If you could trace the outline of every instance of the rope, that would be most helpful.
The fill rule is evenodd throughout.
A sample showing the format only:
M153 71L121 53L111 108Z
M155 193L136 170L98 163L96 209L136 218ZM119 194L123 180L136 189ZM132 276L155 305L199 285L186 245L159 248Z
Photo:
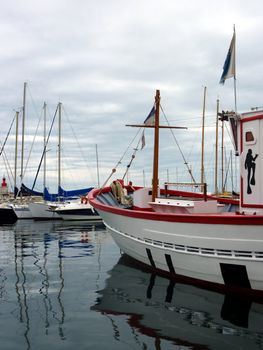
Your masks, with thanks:
M130 161L126 168L126 170L122 178L123 181L126 175L127 175L128 171L131 166L132 163L135 158L135 156L139 148L138 148L141 141L141 138L139 138L136 148L135 148Z
M131 145L134 141L136 138L138 134L141 129L141 127L137 132L136 134L130 143L129 143L128 147L127 147L119 161L117 162L114 168L113 168L111 173L103 184L101 188L104 188L111 177L116 171L118 166L120 165L124 157L129 149Z
M46 150L51 133L58 110L59 105L58 104L52 121L48 136L46 142L40 161L35 178L32 186L32 190L33 190L36 183L37 178L41 167L44 156L46 152Z
M196 181L192 173L192 171L189 166L187 160L186 162L186 158L185 158L183 153L177 140L172 129L170 129L173 137L175 141L181 155L183 159L184 163L186 166L189 174L193 182L196 183ZM161 105L160 106L160 107L162 111L168 126L170 126L169 122L167 118Z
M3 151L8 138L12 128L14 121L16 117L16 115L14 116L9 129L7 135L3 144L1 148L0 155L1 156Z
M83 162L84 160L85 166L86 166L90 176L92 180L92 182L95 182L93 176L93 172L92 174L91 168L86 160L87 158L86 153L85 155L82 149L81 145L79 141L79 139L76 134L74 130L70 121L69 116L67 112L64 107L64 105L62 105L62 108L65 115L67 119L69 126L74 137L77 145L79 149Z
M37 136L38 131L40 123L42 119L42 111L41 111L37 126L34 136L31 146L27 160L26 165L23 172L22 176L22 180L24 178L27 168L31 155L35 141L35 140Z

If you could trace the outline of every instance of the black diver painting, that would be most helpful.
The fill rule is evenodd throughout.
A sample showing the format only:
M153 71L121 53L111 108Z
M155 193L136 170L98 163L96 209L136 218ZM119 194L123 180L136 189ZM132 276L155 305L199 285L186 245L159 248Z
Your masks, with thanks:
M251 194L252 192L251 186L249 185L255 185L255 173L256 165L255 161L258 156L258 154L257 154L253 157L251 149L248 149L245 162L245 169L247 169L247 194ZM251 173L252 170L252 175Z

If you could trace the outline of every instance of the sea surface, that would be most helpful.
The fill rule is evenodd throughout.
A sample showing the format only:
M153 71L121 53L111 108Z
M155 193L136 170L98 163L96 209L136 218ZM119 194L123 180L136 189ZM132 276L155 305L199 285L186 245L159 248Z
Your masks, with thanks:
M169 280L144 271L135 266L126 256L122 255L103 225L84 222L36 222L29 220L20 220L14 226L0 226L0 350L44 349L49 350L68 349L72 350L93 349L113 350L148 349L152 350L177 349L221 349L263 349L263 304L257 301L222 294Z

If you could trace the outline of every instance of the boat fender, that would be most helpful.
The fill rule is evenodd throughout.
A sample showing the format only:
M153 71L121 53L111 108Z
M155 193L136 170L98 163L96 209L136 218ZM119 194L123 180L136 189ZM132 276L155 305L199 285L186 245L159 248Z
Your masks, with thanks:
M81 200L82 205L83 204L87 204L88 202L88 198L86 197L82 197Z

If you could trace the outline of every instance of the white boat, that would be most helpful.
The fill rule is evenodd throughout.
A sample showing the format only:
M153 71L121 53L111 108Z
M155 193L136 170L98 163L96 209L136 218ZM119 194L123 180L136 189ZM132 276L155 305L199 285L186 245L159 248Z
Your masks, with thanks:
M68 203L64 203L60 205L60 206L54 209L55 213L56 213L64 220L89 220L94 221L101 220L100 216L98 214L88 202L87 203L86 198L83 198L86 200L77 201L78 202L74 201Z
M133 193L127 193L133 201L132 207L126 208L116 200L110 187L94 190L89 195L89 200L91 204L98 212L115 241L122 251L138 261L157 271L174 277L179 275L191 281L198 281L205 284L212 284L237 291L256 292L263 293L263 190L261 181L263 169L262 147L263 125L263 111L257 110L239 115L233 113L224 117L229 118L233 133L237 138L237 149L240 156L240 197L239 210L235 212L228 212L222 209L217 200L194 200L173 198L174 193L168 190L166 198L163 191L158 190L158 158L154 157L156 167L153 171L153 188L147 188L135 189ZM155 133L159 131L159 115L158 111L160 102L159 91L156 93ZM155 153L159 149L155 142Z
M44 134L44 149L39 166L39 170L43 159L44 161L44 189L43 196L44 200L32 203L30 203L29 208L31 212L33 218L37 220L44 219L42 220L55 219L61 219L62 217L58 215L58 213L54 211L55 208L59 208L66 201L75 200L79 198L79 195L83 195L92 189L92 187L86 188L67 191L61 187L61 113L62 103L58 103L55 115L56 116L58 112L58 192L55 194L51 194L46 187L45 182L46 184L46 149L48 142L48 140ZM32 190L23 185L24 190L29 193L34 192L33 190L37 177L38 171L33 184ZM46 104L44 104L44 116L46 112Z
M18 219L32 219L32 214L27 203L23 204L15 203L8 203L9 206L14 210L16 214Z

